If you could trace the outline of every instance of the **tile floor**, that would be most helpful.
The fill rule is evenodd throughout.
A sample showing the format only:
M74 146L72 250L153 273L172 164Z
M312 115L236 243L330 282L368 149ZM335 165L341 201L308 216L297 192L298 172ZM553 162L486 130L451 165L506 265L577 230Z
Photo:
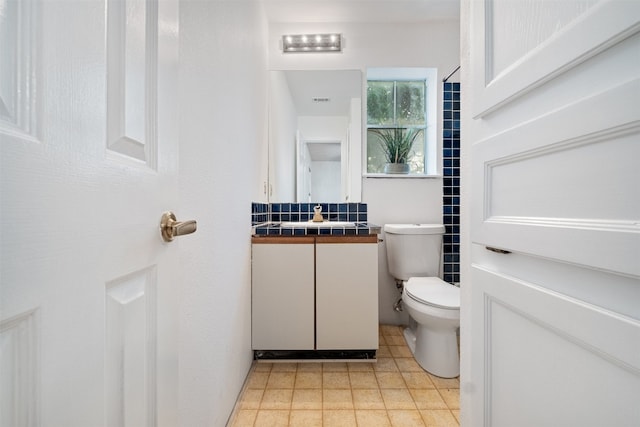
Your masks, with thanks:
M398 326L380 325L380 344L376 363L354 362L254 363L229 422L228 427L277 427L281 426L328 427L370 427L459 426L459 379L444 379L428 374L415 362L402 336L402 328Z

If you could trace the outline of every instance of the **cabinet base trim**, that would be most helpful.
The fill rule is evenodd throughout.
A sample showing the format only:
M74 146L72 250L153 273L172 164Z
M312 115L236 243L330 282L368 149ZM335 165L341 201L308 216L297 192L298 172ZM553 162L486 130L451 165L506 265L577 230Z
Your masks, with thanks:
M364 359L367 361L375 361L376 357L376 350L254 350L254 360L268 360L272 361L276 360L289 361L299 360L304 361L320 360L325 361L343 361L347 360L352 361L360 359Z

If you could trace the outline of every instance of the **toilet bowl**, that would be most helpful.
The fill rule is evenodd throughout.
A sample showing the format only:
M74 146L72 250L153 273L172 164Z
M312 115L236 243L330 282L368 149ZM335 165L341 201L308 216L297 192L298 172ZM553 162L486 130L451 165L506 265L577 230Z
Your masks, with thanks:
M460 322L460 297L459 288L449 284L436 277L411 277L404 285L402 296L403 305L414 322L404 330L405 339L416 360L421 367L433 375L445 378L451 378L459 376L459 358L457 332Z
M427 371L437 376L451 378L459 375L459 357L457 339L457 330L459 326L460 308L460 296L458 287L448 284L437 277L440 270L442 239L445 228L443 224L386 224L384 228L387 257L389 272L396 280L396 287L402 288L402 304L410 317L410 327L405 330L404 335L416 361Z

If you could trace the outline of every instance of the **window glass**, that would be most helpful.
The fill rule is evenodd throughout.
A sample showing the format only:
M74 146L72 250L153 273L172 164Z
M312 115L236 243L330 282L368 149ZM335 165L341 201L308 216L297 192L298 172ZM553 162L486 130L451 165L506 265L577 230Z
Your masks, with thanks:
M367 89L367 123L373 125L392 125L394 122L394 81L369 81Z
M417 82L413 81L396 82L396 100L397 104L396 123L400 125L425 125L425 108L424 104L425 98L425 82L421 81Z
M367 132L367 173L384 173L384 167L387 161L380 137L369 130ZM422 174L425 170L425 139L424 130L421 129L413 145L410 156L407 162L410 166L410 174Z
M406 162L410 165L410 174L425 174L426 118L426 80L368 80L367 85L367 173L384 173L384 168L388 160L382 145L384 141L371 129L387 129L391 131L395 129L402 129L406 132L414 128L418 133L411 148L409 156Z

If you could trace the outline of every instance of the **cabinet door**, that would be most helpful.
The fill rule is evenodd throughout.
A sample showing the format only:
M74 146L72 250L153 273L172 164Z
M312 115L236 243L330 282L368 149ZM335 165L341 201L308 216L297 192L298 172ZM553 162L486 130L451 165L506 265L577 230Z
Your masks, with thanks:
M317 243L316 248L316 337L318 350L339 350L343 349L364 350L378 348L378 251L376 243Z
M308 350L314 348L314 244L252 244L252 348L256 350Z

